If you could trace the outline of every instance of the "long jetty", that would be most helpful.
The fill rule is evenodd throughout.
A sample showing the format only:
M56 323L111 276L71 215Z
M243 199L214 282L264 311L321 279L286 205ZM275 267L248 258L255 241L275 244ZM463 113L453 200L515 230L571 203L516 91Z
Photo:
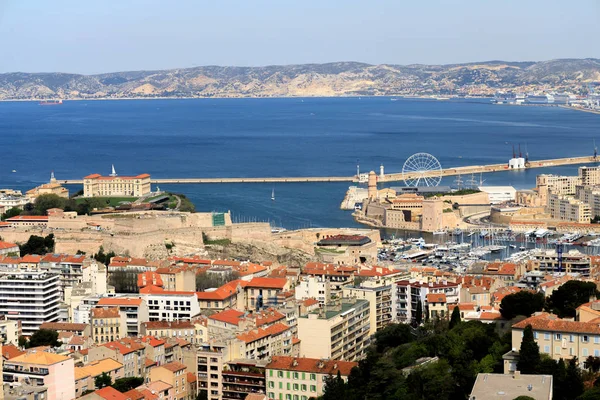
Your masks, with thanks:
M323 182L358 182L358 176L337 177L333 176L323 176L321 177L250 177L228 178L172 178L152 179L150 183L157 184L208 184L231 183L300 183ZM441 176L451 176L510 171L507 164L490 164L492 165L455 167L442 169ZM530 161L525 169L551 167L592 163L600 162L599 158L592 156L564 158ZM422 173L417 172L406 175L398 173L385 174L382 180L379 176L379 182L395 182L407 179L427 178L439 176L440 171L431 171ZM75 179L73 180L60 180L59 182L66 185L84 184L82 179Z

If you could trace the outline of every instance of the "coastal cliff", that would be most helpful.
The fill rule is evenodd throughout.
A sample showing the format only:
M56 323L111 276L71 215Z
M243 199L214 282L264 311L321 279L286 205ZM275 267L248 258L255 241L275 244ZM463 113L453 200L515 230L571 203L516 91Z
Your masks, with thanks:
M576 93L587 93L589 83L600 81L600 59L561 59L541 62L510 62L498 61L445 65L376 65L354 62L255 67L231 67L211 66L155 71L118 72L95 75L85 75L62 73L10 73L0 74L0 100L19 100L60 98L71 99L181 97L288 97L393 95L418 96L446 94L483 96L492 94L498 90L567 90Z

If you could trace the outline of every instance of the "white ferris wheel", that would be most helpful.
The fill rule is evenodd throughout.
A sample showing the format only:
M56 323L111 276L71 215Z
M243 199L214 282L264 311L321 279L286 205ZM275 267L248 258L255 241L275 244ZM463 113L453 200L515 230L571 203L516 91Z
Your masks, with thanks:
M441 165L437 159L432 155L428 153L416 153L408 158L404 164L402 170L402 176L406 186L414 187L425 186L432 187L437 186L440 184L442 176L442 170Z

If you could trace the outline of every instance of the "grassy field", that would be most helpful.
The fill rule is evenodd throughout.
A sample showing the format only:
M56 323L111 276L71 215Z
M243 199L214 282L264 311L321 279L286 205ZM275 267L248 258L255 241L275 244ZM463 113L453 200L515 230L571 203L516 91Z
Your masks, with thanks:
M110 206L115 207L119 205L123 202L133 202L137 200L137 197L96 197L92 198L77 198L76 201L78 204L83 203L87 201L93 201L94 206L102 204Z

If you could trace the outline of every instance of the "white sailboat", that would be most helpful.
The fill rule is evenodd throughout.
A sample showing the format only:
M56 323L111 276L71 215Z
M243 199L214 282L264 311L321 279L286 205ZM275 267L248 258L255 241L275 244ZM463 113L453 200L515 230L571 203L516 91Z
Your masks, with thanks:
M112 177L116 177L117 175L115 169L114 164L112 164L112 173L109 175Z
M275 201L275 195L274 190L273 188L272 193L271 200L274 201Z

